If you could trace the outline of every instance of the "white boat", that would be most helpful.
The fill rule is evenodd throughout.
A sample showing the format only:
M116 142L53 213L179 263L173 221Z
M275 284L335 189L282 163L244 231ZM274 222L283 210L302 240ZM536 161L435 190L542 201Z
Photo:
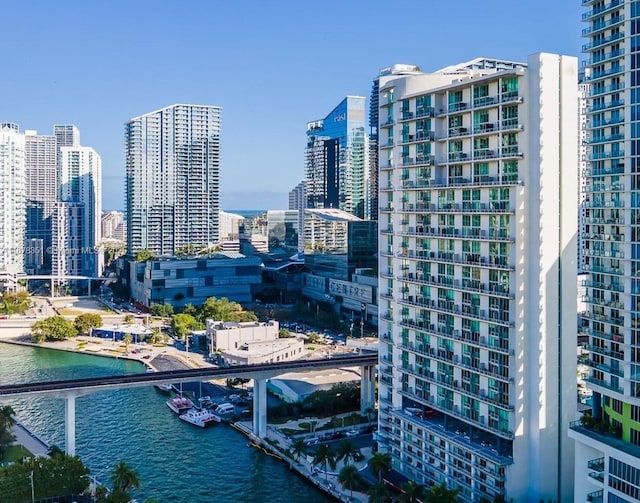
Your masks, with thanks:
M155 385L154 385L157 390L167 393L171 393L169 392L173 391L173 386L170 384L157 384Z
M221 418L212 412L205 409L198 410L193 408L182 414L178 418L193 425L203 428L210 426L217 422L221 422Z
M166 402L167 406L175 413L179 415L186 413L190 409L194 407L193 402L189 399L182 396L178 396L171 399Z

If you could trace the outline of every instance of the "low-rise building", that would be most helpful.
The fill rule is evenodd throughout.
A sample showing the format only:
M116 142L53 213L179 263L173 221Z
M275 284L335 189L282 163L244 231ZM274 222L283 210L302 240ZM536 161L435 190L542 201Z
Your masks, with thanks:
M261 289L262 260L258 257L247 257L238 253L228 252L226 253L216 253L200 258L189 257L185 258L154 258L141 263L130 261L129 267L124 269L130 290L130 296L139 307L149 307L153 304L169 304L179 311L188 303L197 307L202 305L208 297L226 298L237 303L250 303Z
M316 391L331 389L335 385L347 383L355 383L360 381L361 376L359 367L351 367L347 368L318 370L311 372L286 373L268 381L268 390L286 402L293 403L302 401Z
M247 342L237 349L220 351L218 360L221 365L227 366L272 363L284 361L297 360L308 353L304 348L304 342L300 339L278 339L276 340L267 340Z
M249 343L257 342L258 341L271 343L278 340L279 334L279 324L277 321L259 322L226 322L211 320L206 320L207 337L210 345L210 353L220 350L233 350L238 349Z
M122 341L128 333L131 336L134 343L146 338L154 332L151 329L143 325L133 323L135 324L124 324L104 325L98 328L94 328L91 335L94 337L98 337L115 341Z

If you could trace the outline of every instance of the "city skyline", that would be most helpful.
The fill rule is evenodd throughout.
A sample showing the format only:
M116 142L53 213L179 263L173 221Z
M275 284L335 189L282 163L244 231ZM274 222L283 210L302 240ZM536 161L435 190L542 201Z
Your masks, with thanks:
M170 23L188 11L181 5L159 5L142 2L130 5L117 2L107 5L81 5L74 9L44 4L35 12L20 4L9 4L4 11L8 39L23 41L23 49L7 55L13 78L0 83L0 94L12 98L0 101L1 120L20 124L25 129L47 130L51 123L73 123L83 131L84 141L101 153L104 165L104 209L124 209L124 159L122 145L124 123L131 117L173 103L215 103L223 107L222 209L286 209L289 186L304 175L305 124L312 118L321 116L346 94L367 96L380 68L397 63L417 64L424 71L432 71L454 61L466 61L478 56L517 59L540 50L578 56L581 44L579 25L580 3L546 1L506 8L499 2L460 1L443 5L404 2L397 21L402 24L401 12L411 12L411 18L423 20L410 24L394 44L379 44L372 50L374 26L386 26L388 11L381 2L370 2L365 10L358 4L342 5L330 2L322 12L302 3L255 4L250 11L236 5L200 5L199 16L180 28ZM258 117L267 118L269 126L252 138L252 148L246 148L246 126ZM449 41L445 49L433 54L422 33L427 25L432 38ZM169 27L158 44L148 35L152 27ZM61 43L68 48L63 65L56 49ZM83 72L68 71L70 66L82 62ZM321 41L322 48L311 58L308 52ZM215 31L208 28L209 19L218 19ZM456 37L451 26L459 27L464 36ZM48 44L54 27L57 44ZM527 24L512 21L518 17L528 19ZM266 98L254 96L256 86ZM492 20L489 28L477 19ZM91 17L91 25L79 20ZM455 24L450 13L456 12Z

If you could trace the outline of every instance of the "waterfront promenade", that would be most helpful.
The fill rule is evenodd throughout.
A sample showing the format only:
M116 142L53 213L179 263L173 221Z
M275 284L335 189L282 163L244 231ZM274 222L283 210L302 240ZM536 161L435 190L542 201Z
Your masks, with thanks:
M22 446L35 456L48 456L49 446L41 439L33 433L31 432L23 425L17 421L16 422L12 429L12 433L16 439L14 444Z
M252 440L254 446L261 448L289 465L289 468L308 480L325 493L343 502L364 503L368 502L368 495L356 491L352 492L342 486L338 480L339 471L344 465L343 461L338 462L335 470L325 472L320 468L313 465L313 455L302 455L297 459L291 458L274 446L279 446L285 449L291 448L292 440L281 432L276 426L269 425L267 429L267 437L265 442L261 442L254 437L251 428L251 422L237 422L233 425ZM364 457L363 461L351 463L360 471L366 468L367 460L372 456L371 448L365 448L360 450Z

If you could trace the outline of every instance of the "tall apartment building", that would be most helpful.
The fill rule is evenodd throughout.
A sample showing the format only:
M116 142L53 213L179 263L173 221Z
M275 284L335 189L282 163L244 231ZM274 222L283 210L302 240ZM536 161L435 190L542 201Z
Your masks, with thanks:
M26 238L29 244L25 249L25 268L29 271L36 272L47 271L51 270L52 217L55 205L58 198L58 178L56 136L52 135L38 135L37 131L25 130L25 137L26 208Z
M323 119L307 123L306 172L306 195L308 208L336 208L350 213L361 218L369 218L368 167L368 137L365 131L365 97L348 96Z
M129 255L146 248L158 256L172 256L188 246L208 246L219 241L220 155L220 125L221 107L216 106L177 104L131 119L125 126L127 248Z
M586 302L587 311L583 318L589 340L589 357L586 363L591 368L585 385L592 390L592 415L572 424L570 434L575 440L575 501L631 502L640 500L640 270L640 174L640 140L640 81L638 77L640 66L640 2L628 0L599 1L582 0L586 9L581 18L588 24L584 29L587 78L590 88L587 112L590 137L585 223L584 271L588 274Z
M24 256L26 213L25 151L25 136L19 133L18 125L10 123L1 123L0 128L0 290L16 288L16 274L24 272Z
M429 74L379 77L380 198L379 285L380 311L379 446L391 454L394 469L421 484L443 483L460 489L460 499L468 503L503 496L509 501L573 501L573 443L568 436L568 423L576 417L576 351L577 113L577 58L541 53L530 56L527 63L478 59Z
M65 147L73 147L80 146L80 134L79 130L75 125L67 124L60 124L58 125L54 125L54 135L56 140L56 144L58 148Z
M124 218L124 213L120 211L113 210L102 213L101 220L101 239L112 239L121 241L125 241L126 232L126 224Z
M103 258L99 246L101 239L102 191L102 173L101 158L93 148L80 146L64 146L59 148L59 199L54 212L54 239L52 273L56 275L76 275L101 276L103 268ZM72 233L69 235L63 235L59 233Z

